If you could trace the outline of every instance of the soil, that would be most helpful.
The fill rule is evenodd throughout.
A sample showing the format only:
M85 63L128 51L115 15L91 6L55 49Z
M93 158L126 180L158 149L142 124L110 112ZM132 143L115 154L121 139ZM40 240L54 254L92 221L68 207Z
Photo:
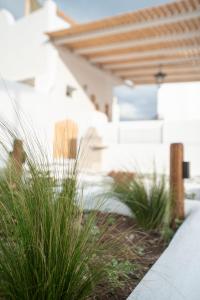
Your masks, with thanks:
M122 278L122 286L113 288L109 284L105 283L97 288L94 296L89 299L92 300L122 300L126 299L141 280L147 272L156 261L162 253L167 246L167 242L163 238L160 232L152 231L147 232L137 226L133 218L123 216L115 214L111 214L99 213L97 226L101 226L105 219L107 219L113 229L109 233L109 235L112 234L112 238L118 238L120 234L121 251L117 254L117 260L122 261L127 261L134 264L132 266L136 266L132 272L130 272L125 280Z

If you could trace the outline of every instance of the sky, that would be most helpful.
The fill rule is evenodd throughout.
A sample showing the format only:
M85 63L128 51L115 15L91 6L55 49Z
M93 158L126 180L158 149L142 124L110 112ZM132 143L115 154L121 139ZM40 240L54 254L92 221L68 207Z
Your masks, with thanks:
M127 86L122 86L115 88L114 94L118 97L118 102L120 106L120 117L121 121L143 120L150 119L155 119L157 116L157 97L158 89L156 85L152 86L153 85L150 85L146 86L140 86L133 88L131 88Z
M119 14L124 12L133 11L142 8L150 6L163 4L171 1L169 0L53 0L56 2L60 9L64 10L67 14L73 18L78 22L85 22L113 15ZM23 12L24 0L0 0L0 8L5 8L9 10L17 17L22 16ZM46 0L37 0L41 5Z
M63 10L68 15L78 22L87 22L106 17L143 8L170 2L170 0L54 0L57 4L59 8ZM155 117L157 113L156 106L157 90L157 86L141 86L133 88L125 87L120 87L115 90L115 95L118 97L120 106L121 120L151 119ZM8 9L16 18L20 18L23 14L24 0L0 0L0 9ZM40 4L44 3L44 0L37 0Z

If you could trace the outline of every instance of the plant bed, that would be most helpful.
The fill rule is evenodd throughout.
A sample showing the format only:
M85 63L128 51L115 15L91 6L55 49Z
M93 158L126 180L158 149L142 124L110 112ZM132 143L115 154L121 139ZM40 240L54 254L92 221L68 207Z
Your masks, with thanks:
M104 238L120 239L121 248L115 253L110 253L109 259L112 267L110 272L108 275L109 280L107 280L99 285L96 289L93 295L88 299L93 300L108 300L106 299L121 300L126 299L151 267L157 260L169 243L167 241L159 231L145 231L138 226L133 218L112 213L98 213L96 227L96 231L98 234L98 230L102 225L106 221L111 229Z
M28 176L22 175L22 164L19 171L14 162L8 167L0 181L0 298L5 300L12 299L19 300L23 299L86 300L126 299L166 248L167 244L161 232L166 224L166 210L169 197L165 187L164 181L158 182L156 176L149 191L145 185L131 176L130 181L124 180L117 182L119 188L100 194L100 203L94 209L87 213L84 204L85 199L79 189L77 162L72 165L63 166L63 177L61 181L56 176L52 178L48 159L40 168L41 157L37 157L31 152L27 154L26 162L28 170ZM112 213L99 212L104 201L115 195L123 205L127 205L131 214L129 217Z

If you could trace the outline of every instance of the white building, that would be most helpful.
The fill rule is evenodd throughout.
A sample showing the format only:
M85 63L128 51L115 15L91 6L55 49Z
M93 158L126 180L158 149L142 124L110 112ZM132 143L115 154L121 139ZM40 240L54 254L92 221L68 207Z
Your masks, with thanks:
M86 24L75 25L69 18L60 13L52 0L46 0L44 6L16 21L10 13L4 10L0 11L0 71L1 75L0 86L0 114L1 120L7 120L20 130L18 112L21 116L21 122L33 128L36 134L46 140L52 157L61 155L56 154L57 142L66 124L66 120L73 120L78 126L78 138L85 137L86 141L90 140L91 131L96 136L89 148L90 154L97 158L103 155L103 165L108 167L112 153L116 154L115 161L119 163L119 155L126 157L126 148L130 156L141 157L136 152L132 151L137 146L140 155L140 144L146 144L150 147L173 142L200 143L200 137L196 138L200 122L198 118L198 96L192 113L195 118L178 118L177 113L180 109L181 103L181 93L177 94L177 104L166 105L165 103L172 100L173 88L168 89L164 87L160 89L160 101L158 109L159 114L164 120L119 125L117 120L118 112L113 95L113 88L127 80L131 80L136 84L150 84L155 82L154 76L162 63L162 70L167 74L165 82L200 81L200 54L198 44L200 47L200 6L199 1L191 1L190 6L185 4L186 0L179 1L179 10L176 3L171 3L156 8L152 8ZM110 146L109 150L102 150L109 140ZM116 143L120 140L123 145L118 147ZM114 121L108 124L108 119ZM127 143L135 144L130 147ZM111 168L117 167L111 164Z
M20 128L20 121L26 126L34 128L35 133L48 141L48 145L51 151L54 143L55 147L55 127L57 123L67 120L74 120L78 126L78 137L83 137L91 127L102 130L102 126L107 123L107 116L100 111L105 111L107 105L111 106L113 99L112 89L120 80L92 65L80 57L64 49L60 48L59 50L54 47L46 34L47 32L70 27L71 23L65 15L58 14L58 10L54 2L49 0L45 2L44 6L36 11L16 21L10 13L4 10L0 11L0 37L1 41L0 54L1 77L0 84L0 112L1 120L5 120L14 123L14 127ZM107 112L110 119L112 112ZM21 121L19 119L18 113L20 114Z

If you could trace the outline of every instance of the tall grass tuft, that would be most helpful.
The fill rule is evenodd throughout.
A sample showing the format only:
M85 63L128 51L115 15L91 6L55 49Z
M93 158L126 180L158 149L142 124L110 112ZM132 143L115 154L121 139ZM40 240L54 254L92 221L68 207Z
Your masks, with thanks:
M98 237L94 234L94 227L96 223L96 211L90 212L85 215L82 208L80 196L77 192L77 177L76 162L73 168L62 166L69 169L62 172L67 175L58 188L56 178L51 176L50 166L45 160L45 167L36 162L42 162L43 158L36 159L34 155L29 153L27 160L28 175L19 178L15 172L10 177L7 173L0 180L0 294L0 298L18 300L58 300L62 299L71 300L78 300L85 299L91 295L96 287L106 278L108 262L103 257L113 246L113 242L104 238L104 228L99 232Z
M170 194L166 185L166 180L164 176L160 178L154 173L152 180L148 182L145 182L145 179L140 176L135 177L134 179L128 182L116 183L114 185L114 193L123 203L127 205L135 218L139 226L147 230L160 229L164 226L168 224L169 220L167 219L169 218Z

